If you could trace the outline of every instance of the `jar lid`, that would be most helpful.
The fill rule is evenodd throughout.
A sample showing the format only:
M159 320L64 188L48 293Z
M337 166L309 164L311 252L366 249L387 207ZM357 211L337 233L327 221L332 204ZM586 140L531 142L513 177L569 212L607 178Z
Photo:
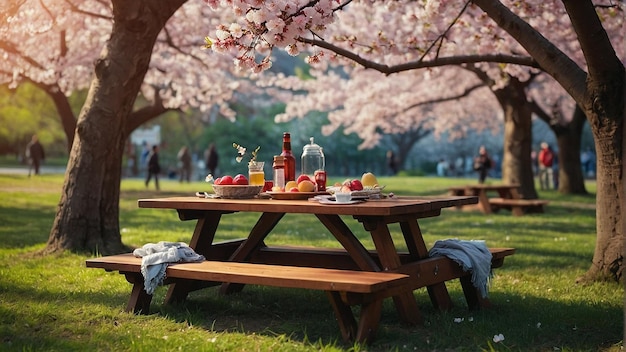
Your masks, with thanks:
M318 154L322 155L323 153L322 149L319 145L314 143L314 137L310 137L310 144L306 144L303 148L303 154L314 154L312 155Z

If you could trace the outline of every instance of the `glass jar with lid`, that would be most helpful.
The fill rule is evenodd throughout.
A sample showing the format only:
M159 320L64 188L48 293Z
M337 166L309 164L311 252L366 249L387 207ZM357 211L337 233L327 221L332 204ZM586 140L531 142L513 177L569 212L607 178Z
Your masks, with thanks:
M301 156L301 173L308 175L312 179L314 178L315 172L319 170L323 171L325 167L325 159L322 148L318 145L314 143L314 137L310 137L310 144L306 144L303 148L303 152Z

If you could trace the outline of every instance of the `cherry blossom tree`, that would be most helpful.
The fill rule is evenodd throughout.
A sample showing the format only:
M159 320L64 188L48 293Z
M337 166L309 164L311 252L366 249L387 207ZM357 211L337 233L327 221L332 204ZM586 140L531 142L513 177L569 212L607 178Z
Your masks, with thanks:
M366 67L390 74L412 69L455 64L474 64L481 68L495 81L505 83L504 77L524 78L534 73L519 65L538 67L556 80L581 108L590 122L598 152L597 241L592 266L586 276L591 279L610 277L621 280L623 239L622 203L624 198L622 169L624 105L624 62L616 54L616 49L623 49L623 1L514 1L476 0L470 1L384 2L348 1L341 3L326 1L298 2L269 1L262 3L223 1L233 8L240 22L219 26L214 39L208 38L207 45L220 52L235 52L240 65L257 71L269 66L270 58L268 52L274 47L282 47L294 55L304 50L309 43L331 50L334 54L319 50L309 57L309 62L318 63L325 59L334 60L340 55ZM332 32L329 27L344 23L349 27L360 25L368 28L369 38L334 35L331 39L345 43L342 47L321 39ZM359 17L358 6L380 8L379 12L369 17ZM381 62L373 62L365 55L382 49L387 53ZM607 32L620 28L622 41L611 41ZM390 17L395 7L402 7L402 16ZM255 52L265 57L258 63L254 61ZM467 28L475 30L474 35L468 35ZM218 1L208 1L215 8ZM504 34L514 39L505 41ZM476 50L468 52L473 43ZM528 54L533 60L524 60Z
M197 32L198 28L209 28L222 20L202 2L181 0L165 2L139 1L99 1L13 0L1 4L3 24L0 28L0 82L15 86L26 81L33 83L45 91L55 103L71 149L63 191L46 251L55 251L64 249L98 251L103 254L124 251L119 230L119 191L122 157L128 136L135 128L168 110L194 108L201 111L218 106L223 117L235 118L227 104L235 90L245 92L251 80L239 80L229 58L219 57L209 62L203 59L202 36L188 34ZM77 118L69 107L67 97L77 90L88 88L89 94L80 114ZM139 91L145 104L136 104Z

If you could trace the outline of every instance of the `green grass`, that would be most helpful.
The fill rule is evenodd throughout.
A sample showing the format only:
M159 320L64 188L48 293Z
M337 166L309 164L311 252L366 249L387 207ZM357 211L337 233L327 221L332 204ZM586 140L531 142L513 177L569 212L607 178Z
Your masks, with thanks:
M544 213L515 218L506 211L487 216L480 213L445 210L441 216L419 221L428 245L445 238L484 239L490 247L516 247L518 253L506 259L503 267L496 270L490 288L491 309L475 312L467 311L460 285L455 282L447 284L456 308L448 312L435 312L425 290L414 291L425 321L424 326L408 326L399 322L391 300L386 300L376 341L370 346L346 345L342 343L332 311L322 292L247 286L240 294L222 297L215 288L194 292L183 305L161 306L166 289L159 287L153 300L152 315L138 316L123 312L131 287L120 274L85 268L86 256L69 253L52 256L40 256L36 253L45 246L60 196L63 176L45 175L38 177L0 176L0 351L167 351L171 350L202 351L575 351L621 351L623 332L623 287L614 283L576 284L575 280L589 268L595 244L595 196L563 196L554 191L540 191L540 196L551 201ZM205 183L180 184L174 181L162 181L160 192L145 188L141 179L125 179L122 183L120 223L124 243L136 247L155 241L188 241L194 226L193 222L179 222L175 211L136 208L137 198L191 194L196 191L210 189ZM271 243L328 246L338 246L313 216L288 214L270 237ZM470 180L412 177L380 178L387 190L399 194L443 194L448 186L474 182ZM224 217L218 235L219 240L244 237L258 215L239 213ZM367 234L355 223L352 230L370 246ZM495 334L503 334L506 339L498 344L491 341ZM392 227L396 243L402 243L398 228ZM595 185L590 183L587 190L595 193Z

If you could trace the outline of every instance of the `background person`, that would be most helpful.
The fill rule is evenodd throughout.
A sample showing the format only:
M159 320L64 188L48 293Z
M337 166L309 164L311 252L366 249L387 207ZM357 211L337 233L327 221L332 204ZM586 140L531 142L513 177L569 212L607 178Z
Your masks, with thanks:
M178 153L177 157L179 162L179 181L181 182L185 181L190 182L191 177L192 161L192 157L187 146L183 146Z
M396 156L392 150L388 150L386 155L387 165L388 166L391 173L391 175L396 175L398 172L398 168Z
M550 189L550 183L553 182L553 172L554 154L551 148L548 143L542 141L541 145L541 149L538 156L539 175L540 187L541 190L545 190Z
M32 136L32 137L26 148L26 155L29 160L29 171L28 175L30 178L33 168L36 175L40 174L40 166L41 162L45 160L45 154L44 149L38 139L36 134Z
M158 150L158 146L154 145L148 157L147 167L148 169L147 177L145 183L146 187L148 187L150 181L153 175L154 176L155 184L157 190L159 190L159 186L158 175L160 173L161 169L159 162Z
M216 169L218 165L219 157L217 153L216 148L214 143L211 143L209 147L205 153L206 164L206 168L209 174L215 176Z
M479 154L474 159L473 166L474 170L479 173L479 178L478 180L480 184L484 183L488 172L491 167L492 167L493 163L487 152L486 148L484 146L480 146L479 150Z

